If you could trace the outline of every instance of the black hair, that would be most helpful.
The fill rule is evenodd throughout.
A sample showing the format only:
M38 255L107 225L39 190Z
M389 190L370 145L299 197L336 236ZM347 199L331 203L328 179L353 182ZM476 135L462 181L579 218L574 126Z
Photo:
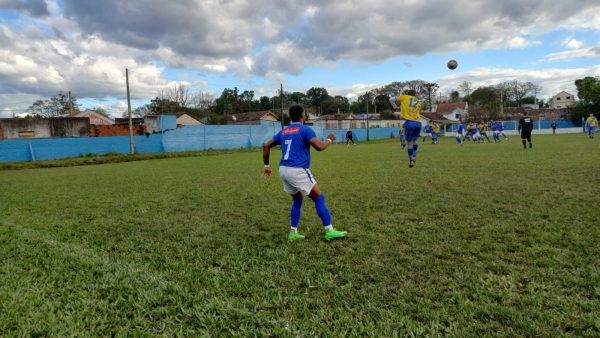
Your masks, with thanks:
M411 89L412 90L406 90L403 92L407 95L414 96L416 96L416 91Z
M293 123L294 122L299 122L303 115L304 111L304 109L299 105L295 105L289 108L289 115Z

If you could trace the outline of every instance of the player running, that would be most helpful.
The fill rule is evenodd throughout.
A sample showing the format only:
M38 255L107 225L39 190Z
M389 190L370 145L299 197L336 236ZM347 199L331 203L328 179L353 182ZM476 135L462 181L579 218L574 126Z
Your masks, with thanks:
M496 143L500 142L500 124L497 122L496 121L492 121L492 128L494 143Z
M433 131L433 128L429 122L428 122L426 126L423 129L425 136L423 136L422 141L424 143L428 137L433 139L433 134L432 136Z
M498 122L499 127L498 128L499 134L502 135L505 140L509 139L508 138L508 137L504 132L504 127L502 122Z
M395 97L391 97L390 100L391 105L396 109L400 106L401 112L401 117L407 121L404 124L404 134L408 148L409 166L411 168L415 166L418 147L418 140L422 126L420 120L421 101L416 96L416 92L413 90L407 90L402 95Z
M278 145L281 145L282 155L280 163L279 174L283 184L283 189L292 196L293 201L290 213L291 225L288 241L303 239L306 237L298 233L298 229L304 196L308 196L314 201L317 213L322 222L325 232L325 240L330 240L344 237L348 232L335 230L332 225L331 216L325 202L325 198L309 168L311 160L310 151L311 146L318 151L324 151L335 139L335 135L330 133L326 142L321 142L311 128L304 125L306 116L302 107L297 105L288 109L292 124L278 133L263 145L263 158L264 166L263 173L264 177L270 177L272 171L269 164L270 149Z
M433 123L432 130L432 144L438 144L439 142L440 127L437 123Z
M481 142L483 142L483 138L484 136L488 143L492 143L491 142L487 134L488 128L487 124L483 121L482 120L478 126L478 127L480 131L480 138Z
M349 142L352 142L353 145L357 145L356 144L354 140L354 136L353 133L351 129L349 129L346 133L346 145L349 146Z
M585 126L587 128L588 132L588 136L590 139L594 139L595 133L598 127L598 121L594 114L590 114L588 118L586 119Z
M534 125L533 123L533 119L528 116L527 112L524 112L522 117L519 122L518 129L521 135L521 137L524 149L527 149L526 140L529 144L529 148L532 148L532 145L531 136Z
M463 123L461 122L458 126L456 140L462 147L465 137L465 127Z

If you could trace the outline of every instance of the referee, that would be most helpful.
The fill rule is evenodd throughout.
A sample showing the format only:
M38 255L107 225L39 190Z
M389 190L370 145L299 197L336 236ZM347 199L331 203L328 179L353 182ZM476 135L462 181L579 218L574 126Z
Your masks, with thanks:
M521 137L524 149L527 149L527 141L529 144L529 148L532 148L532 145L531 136L534 125L533 124L533 118L529 117L527 112L524 112L522 118L520 119L518 129L521 135Z

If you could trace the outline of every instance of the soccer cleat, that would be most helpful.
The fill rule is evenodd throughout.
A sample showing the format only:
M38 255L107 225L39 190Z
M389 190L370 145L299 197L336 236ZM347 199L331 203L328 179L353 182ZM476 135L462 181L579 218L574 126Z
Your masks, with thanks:
M333 240L331 239L341 238L345 237L347 233L346 231L340 231L333 229L331 230L326 232L325 235L325 239L328 241Z
M288 239L289 241L293 241L303 239L305 239L305 236L297 233L289 233L288 235Z

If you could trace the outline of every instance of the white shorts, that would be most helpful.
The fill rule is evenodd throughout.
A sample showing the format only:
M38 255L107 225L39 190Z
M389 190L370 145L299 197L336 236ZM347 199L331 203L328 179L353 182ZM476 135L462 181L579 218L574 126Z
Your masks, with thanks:
M299 192L300 192L305 196L309 195L313 187L317 183L309 169L290 167L281 166L279 169L279 175L283 183L283 187L284 191L292 195L294 195Z
M481 137L480 133L478 132L474 134L473 133L473 138L477 138Z

